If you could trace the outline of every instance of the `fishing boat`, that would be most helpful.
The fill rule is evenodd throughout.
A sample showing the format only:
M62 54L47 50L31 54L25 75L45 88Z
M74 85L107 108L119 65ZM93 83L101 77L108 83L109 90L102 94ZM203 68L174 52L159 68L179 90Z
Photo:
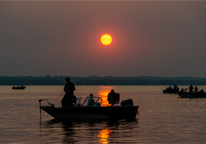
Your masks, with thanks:
M22 85L20 86L13 86L12 89L25 89L27 87Z
M123 100L120 105L116 105L120 102L119 101L118 97L114 98L113 103L115 105L107 106L102 106L102 98L97 96L87 96L82 105L81 102L82 97L75 97L74 95L72 106L70 107L55 107L55 104L50 103L48 99L40 99L39 102L40 114L42 109L44 111L53 117L58 120L64 121L71 120L94 120L99 119L103 120L108 119L134 119L138 113L138 107L140 106L134 106L133 103L132 99ZM49 103L48 104L47 106L43 106L42 107L41 102L45 100ZM93 103L91 105L91 103L93 99Z
M179 89L167 89L162 91L164 92L162 93L178 93L179 91Z
M191 91L193 92L179 92L178 94L180 98L206 98L206 92L203 92L199 91L201 92L197 92Z
M170 85L170 87L167 87L164 91L163 89L163 93L178 93L179 92L179 88L178 87L174 88L173 89Z

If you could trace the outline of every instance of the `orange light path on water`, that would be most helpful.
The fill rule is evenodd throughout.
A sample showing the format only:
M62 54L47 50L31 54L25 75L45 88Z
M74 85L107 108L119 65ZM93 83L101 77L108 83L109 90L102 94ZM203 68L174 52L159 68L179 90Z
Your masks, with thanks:
M99 133L98 137L100 138L98 143L107 144L109 143L108 139L109 137L109 133L112 133L112 130L108 129L102 129Z
M102 102L101 106L111 106L111 104L109 104L108 99L107 101L108 95L113 88L114 90L114 87L112 86L100 86L98 91L97 94L98 96L102 98Z
M111 91L107 90L101 90L103 91L99 91L98 95L102 98L102 102L101 106L110 106L110 104L109 104L107 99L108 97L108 93Z

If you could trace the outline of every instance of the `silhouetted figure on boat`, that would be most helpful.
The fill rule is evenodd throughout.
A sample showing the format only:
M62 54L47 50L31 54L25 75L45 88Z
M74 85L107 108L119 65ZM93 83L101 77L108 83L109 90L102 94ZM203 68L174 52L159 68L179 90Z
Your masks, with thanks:
M112 89L108 95L108 99L107 99L110 105L111 104L112 104L113 97L115 93L116 92Z
M171 90L173 88L170 86L165 89L167 90Z
M180 92L180 93L184 92L183 87Z
M198 89L196 85L195 88L195 92L198 92Z
M174 88L175 89L179 89L179 88L175 83Z
M192 85L192 83L189 88L189 92L192 92L194 88Z
M119 103L119 99L120 99L119 93L117 93L112 89L108 95L108 99L107 99L110 105L111 103L112 107L113 105Z
M198 91L200 92L204 92L203 88L202 90Z
M68 77L64 80L66 80L66 85L65 83L64 90L65 94L63 98L62 99L61 104L62 102L62 107L71 107L72 105L72 99L74 99L75 95L74 97L74 92L76 89L73 83L70 82L70 78Z
M93 94L90 94L89 99L89 104L87 105L94 105L95 104L95 100L93 98Z

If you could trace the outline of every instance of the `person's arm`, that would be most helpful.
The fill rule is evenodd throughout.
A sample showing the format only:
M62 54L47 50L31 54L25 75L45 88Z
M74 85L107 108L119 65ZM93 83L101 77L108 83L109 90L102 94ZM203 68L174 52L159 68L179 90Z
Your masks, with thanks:
M66 92L66 84L64 87L64 92Z

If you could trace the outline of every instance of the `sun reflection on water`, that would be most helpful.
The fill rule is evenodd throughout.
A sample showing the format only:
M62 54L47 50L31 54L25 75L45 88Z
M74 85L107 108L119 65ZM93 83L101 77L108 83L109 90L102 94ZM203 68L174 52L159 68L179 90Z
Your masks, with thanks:
M108 144L109 143L108 139L109 137L109 133L112 133L112 130L108 129L102 129L99 133L98 138L99 136L99 142L97 143Z
M101 86L98 92L98 95L102 98L102 102L101 106L111 106L111 104L109 104L108 99L107 101L108 93L113 89L115 88L111 86Z

